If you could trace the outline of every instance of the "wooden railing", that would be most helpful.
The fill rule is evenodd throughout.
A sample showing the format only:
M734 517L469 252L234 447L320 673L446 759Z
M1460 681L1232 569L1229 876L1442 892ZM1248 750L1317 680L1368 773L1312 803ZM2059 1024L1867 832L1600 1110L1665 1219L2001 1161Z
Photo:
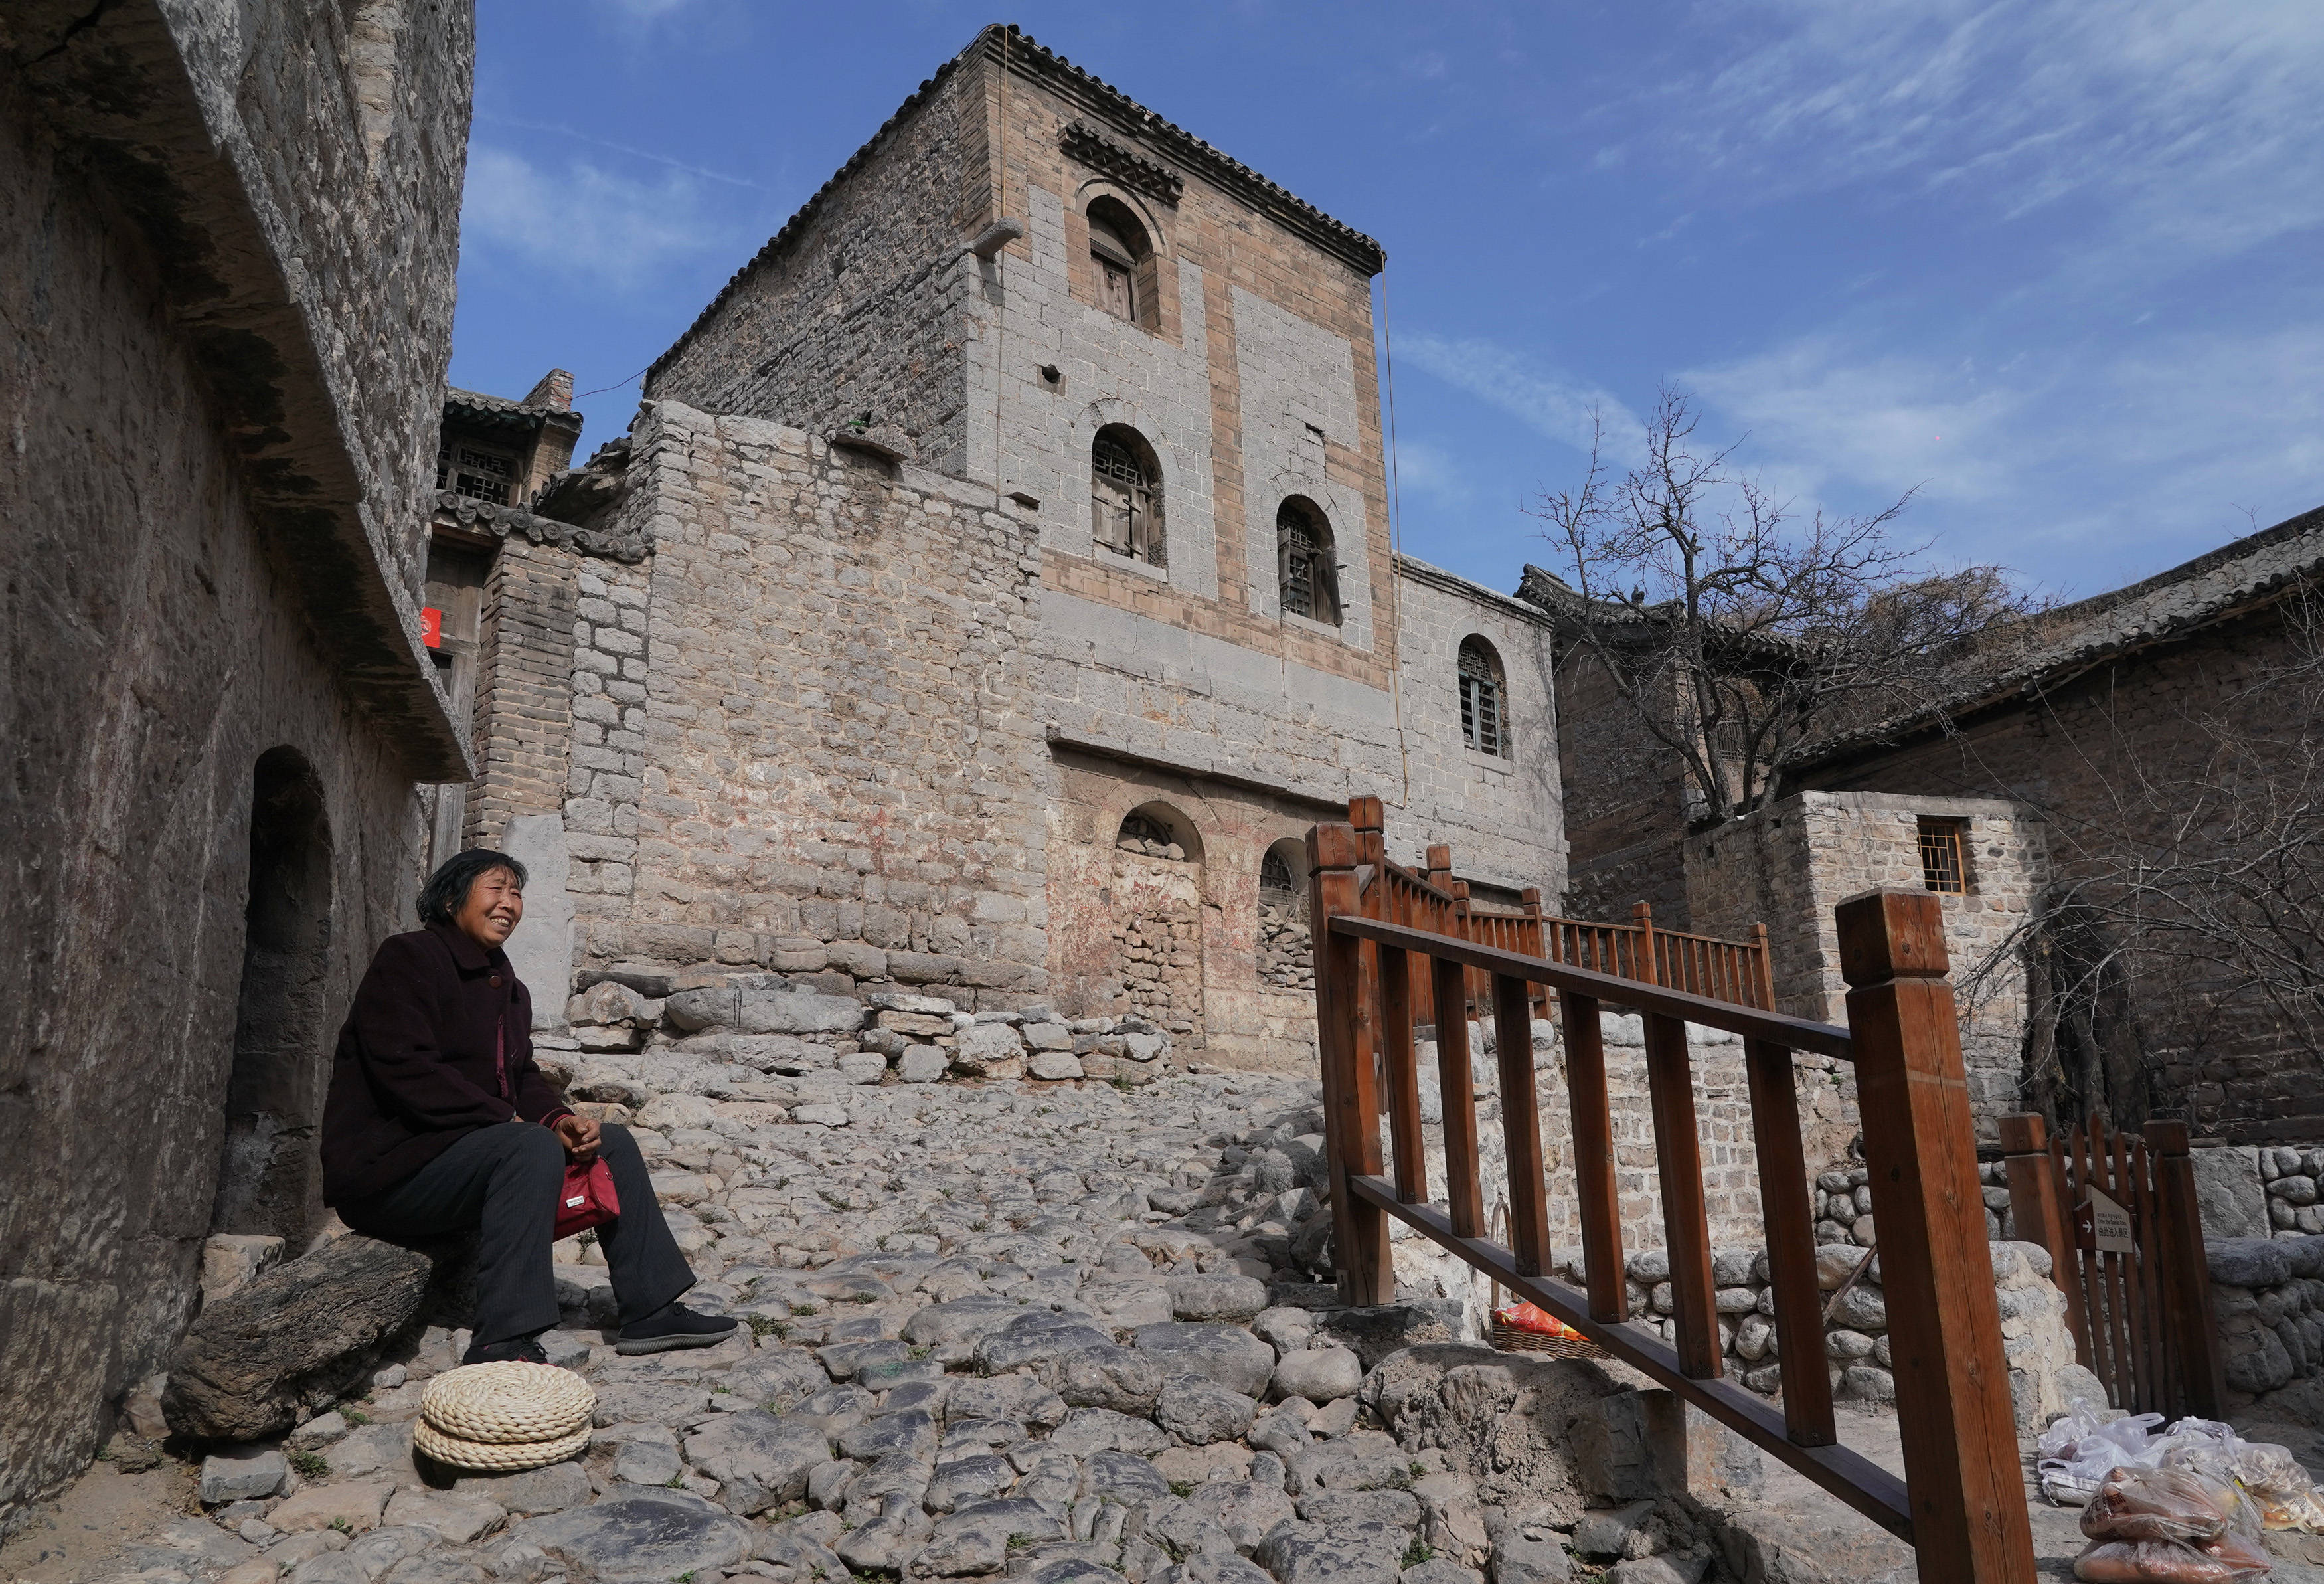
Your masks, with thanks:
M1765 924L1755 923L1743 942L1655 928L1648 903L1637 903L1628 925L1545 915L1539 888L1525 888L1515 906L1472 897L1471 883L1453 875L1451 846L1434 843L1426 848L1426 867L1417 873L1386 859L1383 802L1377 796L1350 799L1349 820L1360 846L1360 888L1365 916L1457 936L1489 947L1767 1010L1774 1006ZM1464 1003L1473 1015L1488 1009L1488 977L1473 971L1465 977ZM1418 1023L1434 1024L1434 989L1421 985L1415 989ZM1536 1007L1545 1006L1546 992L1536 990L1532 998Z
M1940 910L1926 892L1877 892L1846 902L1836 912L1849 1025L1844 1029L1472 941L1447 930L1368 916L1358 868L1382 861L1352 825L1317 826L1308 834L1319 1039L1336 1269L1344 1301L1360 1306L1394 1301L1388 1220L1397 1218L1915 1545L1923 1578L1955 1584L2030 1584L2035 1573ZM1813 1230L1792 1060L1798 1051L1853 1062L1881 1252L1905 1478L1838 1444L1825 1351ZM1586 1286L1580 1291L1551 1277L1547 1185L1531 1041L1498 1041L1509 1230L1507 1247L1488 1238L1466 1020L1446 1017L1435 1025L1446 1181L1441 1201L1429 1190L1415 1052L1416 989L1425 983L1440 1006L1458 1003L1469 975L1483 975L1499 1027L1527 1018L1534 987L1556 995L1563 1027ZM1742 1035L1784 1392L1781 1413L1723 1375L1686 1024ZM1674 1346L1628 1317L1601 1017L1609 1004L1643 1014L1647 1079L1674 1304ZM1386 1110L1394 1148L1394 1177L1386 1177L1379 1117Z

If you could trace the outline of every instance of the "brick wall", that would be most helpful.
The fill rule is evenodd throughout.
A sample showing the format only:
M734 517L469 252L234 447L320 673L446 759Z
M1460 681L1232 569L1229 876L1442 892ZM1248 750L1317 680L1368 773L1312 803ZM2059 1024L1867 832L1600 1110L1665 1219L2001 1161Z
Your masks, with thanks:
M1561 911L1573 917L1627 922L1634 902L1647 900L1664 927L1692 931L1680 839L1688 818L1680 759L1649 731L1594 659L1569 648L1560 658L1556 677L1558 746L1570 861Z

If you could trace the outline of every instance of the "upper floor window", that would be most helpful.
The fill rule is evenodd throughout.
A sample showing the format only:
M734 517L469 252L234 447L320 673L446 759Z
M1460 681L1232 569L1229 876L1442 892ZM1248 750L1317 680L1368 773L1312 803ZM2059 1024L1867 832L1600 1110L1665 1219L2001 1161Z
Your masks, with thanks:
M1102 196L1092 200L1085 214L1091 254L1092 279L1099 306L1125 321L1150 328L1152 314L1151 245L1144 228L1128 207L1116 199Z
M509 505L521 471L521 462L514 453L447 436L440 438L436 487L499 505Z
M1282 611L1336 626L1343 621L1337 581L1335 541L1326 517L1312 502L1296 496L1284 501L1277 513L1278 582Z
M1095 543L1118 554L1157 567L1166 565L1161 472L1151 447L1135 431L1120 424L1102 428L1093 440L1092 458L1093 533Z
M1506 691L1500 662L1489 645L1481 638L1471 636L1463 640L1458 651L1457 663L1462 735L1467 748L1505 758L1513 756L1506 715Z

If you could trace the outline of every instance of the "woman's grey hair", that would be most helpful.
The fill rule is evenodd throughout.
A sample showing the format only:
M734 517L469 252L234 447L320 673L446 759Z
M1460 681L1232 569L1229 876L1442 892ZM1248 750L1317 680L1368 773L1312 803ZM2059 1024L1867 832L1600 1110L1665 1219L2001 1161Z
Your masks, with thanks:
M436 868L418 897L417 911L421 922L449 924L466 902L474 883L484 875L499 868L512 873L521 892L528 877L522 863L497 850L476 848L461 851Z

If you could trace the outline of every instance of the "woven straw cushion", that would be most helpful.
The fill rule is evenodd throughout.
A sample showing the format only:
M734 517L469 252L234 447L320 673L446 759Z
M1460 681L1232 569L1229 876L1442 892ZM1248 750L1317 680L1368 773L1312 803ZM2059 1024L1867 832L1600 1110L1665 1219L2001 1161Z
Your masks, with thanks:
M413 1425L413 1444L420 1452L444 1465L478 1471L513 1471L542 1467L575 1457L586 1448L592 1433L587 1426L553 1440L513 1443L482 1442L446 1435L423 1420Z
M512 1361L463 1366L432 1378L422 1397L421 1412L424 1421L442 1434L468 1441L507 1444L554 1441L587 1430L595 1408L595 1393L586 1380L570 1371L542 1365Z

